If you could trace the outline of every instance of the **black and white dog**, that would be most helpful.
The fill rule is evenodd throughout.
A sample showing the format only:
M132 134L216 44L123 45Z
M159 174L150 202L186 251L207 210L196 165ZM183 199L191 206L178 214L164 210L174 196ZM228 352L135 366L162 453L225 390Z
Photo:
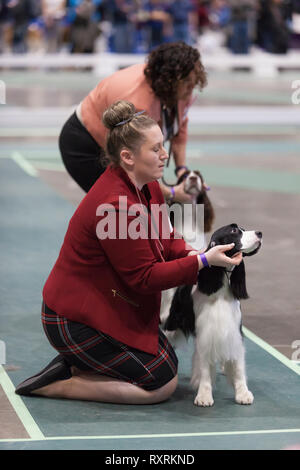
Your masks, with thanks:
M254 399L247 386L245 368L245 352L242 334L242 321L240 305L240 299L248 299L246 285L244 260L239 265L229 269L213 266L204 268L199 271L197 286L182 286L177 289L173 298L168 318L162 326L170 341L175 347L180 337L194 335L194 349L191 384L198 389L194 404L200 406L212 406L214 402L212 391L216 370L216 366L218 362L224 367L224 371L235 390L235 401L240 404L251 404ZM214 232L209 243L207 250L216 245L235 243L234 248L226 253L229 257L238 252L242 252L244 256L251 256L258 252L262 242L262 233L257 231L246 231L234 223L223 227Z

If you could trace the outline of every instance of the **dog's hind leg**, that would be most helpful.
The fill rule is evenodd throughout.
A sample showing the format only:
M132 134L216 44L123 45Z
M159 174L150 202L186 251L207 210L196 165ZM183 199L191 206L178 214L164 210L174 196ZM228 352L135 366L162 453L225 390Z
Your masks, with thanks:
M242 357L237 360L231 361L226 362L225 367L226 374L229 380L232 384L234 388L235 392L235 401L239 404L248 404L248 405L253 403L254 399L252 392L248 390L245 369L245 364L244 357Z

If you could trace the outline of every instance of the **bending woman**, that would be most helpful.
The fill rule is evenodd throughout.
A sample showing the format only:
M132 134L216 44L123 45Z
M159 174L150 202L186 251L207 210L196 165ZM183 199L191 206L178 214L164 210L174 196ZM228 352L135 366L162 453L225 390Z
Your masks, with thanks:
M201 90L206 84L206 74L198 50L181 42L162 45L150 53L146 64L137 64L121 70L102 80L81 102L72 116L67 120L60 134L59 143L60 150L65 167L74 180L87 192L105 169L105 142L107 131L101 120L104 110L113 103L119 100L126 100L133 103L137 109L143 110L158 123L162 130L164 137L164 142L169 142L172 146L172 153L174 157L177 177L186 169L187 113L191 103L192 91L197 85ZM161 188L166 199L173 199L179 202L188 202L192 197L184 192L183 183L174 187L174 192L167 186L161 183Z
M160 128L155 121L144 113L137 113L132 103L121 101L112 105L103 115L103 124L108 127L107 152L112 162L82 201L70 221L61 251L43 289L42 321L47 338L59 354L46 368L17 387L16 394L25 395L75 399L117 403L136 404L156 403L167 399L175 390L177 383L177 356L159 326L161 290L187 283L196 284L198 271L203 268L200 255L188 247L182 238L177 238L167 223L168 231L160 224L154 209L161 205L165 206L163 196L157 181L162 175L165 162L168 157L163 145L163 136ZM240 264L242 258L240 254L232 260L223 253L233 245L212 247L205 255L210 265L227 266Z

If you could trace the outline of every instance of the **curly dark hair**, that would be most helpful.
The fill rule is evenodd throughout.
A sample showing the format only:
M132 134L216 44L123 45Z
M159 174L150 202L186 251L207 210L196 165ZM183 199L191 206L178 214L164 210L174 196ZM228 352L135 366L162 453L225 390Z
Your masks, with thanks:
M165 43L156 48L149 54L147 63L144 72L147 79L156 96L167 106L174 106L177 101L177 90L179 81L187 77L192 70L196 71L197 83L201 90L206 86L207 82L206 72L200 58L200 54L198 50L190 46L183 42L175 42L173 43Z

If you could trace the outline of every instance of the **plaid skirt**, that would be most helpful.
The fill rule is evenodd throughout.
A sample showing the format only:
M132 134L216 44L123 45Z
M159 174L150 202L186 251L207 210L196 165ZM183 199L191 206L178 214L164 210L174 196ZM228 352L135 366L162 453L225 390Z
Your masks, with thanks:
M83 371L91 371L134 384L146 390L154 390L160 388L177 375L178 358L163 332L159 328L159 346L157 356L130 347L101 332L81 323L71 321L58 315L43 303L42 308L42 324L47 337L50 343L65 359L68 364L74 366Z

